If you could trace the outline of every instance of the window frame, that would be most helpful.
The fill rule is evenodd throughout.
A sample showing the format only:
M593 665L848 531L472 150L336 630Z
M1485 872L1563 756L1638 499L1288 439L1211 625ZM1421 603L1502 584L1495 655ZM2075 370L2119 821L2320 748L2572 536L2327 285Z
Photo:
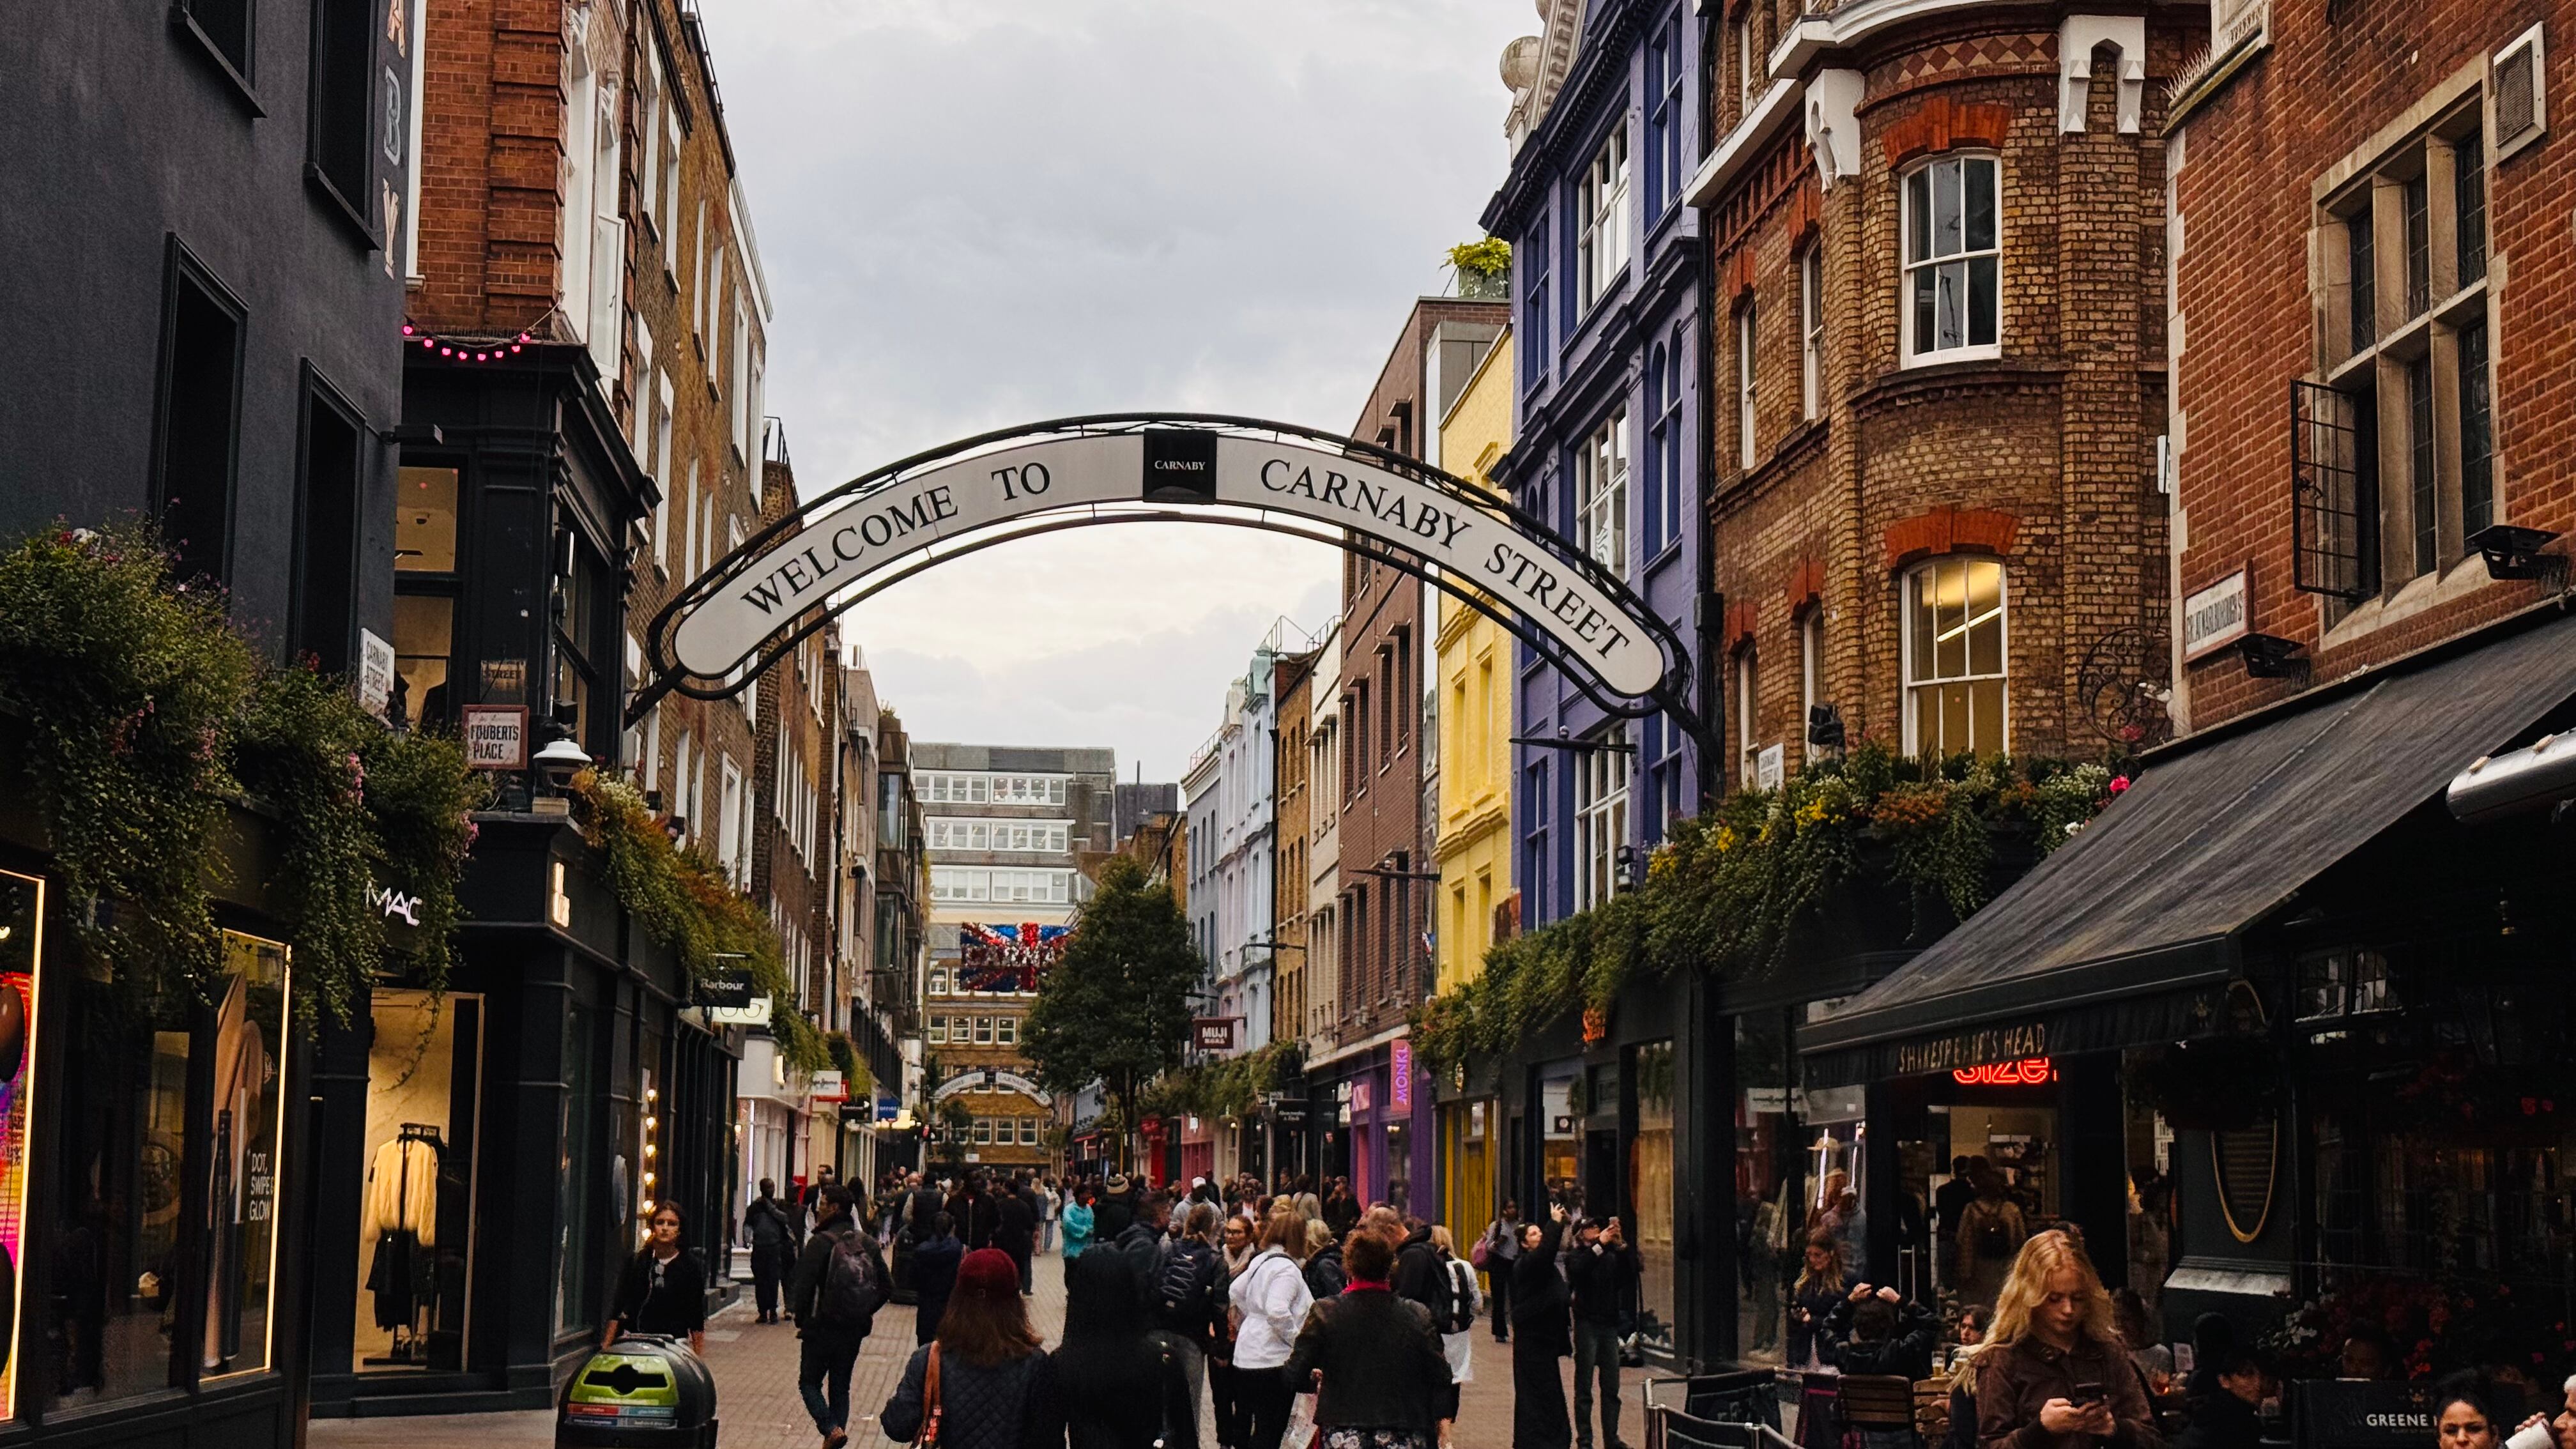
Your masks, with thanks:
M1947 152L1923 160L1899 174L1898 279L1898 316L1902 362L1907 367L1942 363L1997 359L2002 355L2003 295L2001 257L2005 247L2001 153L1983 148ZM1967 340L1955 347L1924 347L1917 331L1918 319L1914 299L1917 272L1959 266L1966 291L1962 306L1963 338L1974 337L1974 262L1991 259L1995 274L1992 324L1994 340L1986 344ZM1911 254L1916 215L1915 181L1953 167L1960 169L1961 250L1947 253L1929 251L1919 260ZM1970 168L1982 165L1992 181L1993 242L1986 248L1967 246L1968 180Z
M1613 722L1587 739L1600 747L1575 751L1575 897L1572 908L1579 912L1600 904L1619 893L1617 866L1619 850L1628 843L1636 757L1627 749L1626 731L1623 722Z
M1748 298L1737 310L1735 318L1738 455L1739 470L1750 473L1758 464L1758 340L1757 301Z
M1609 296L1630 262L1633 239L1627 215L1632 173L1627 116L1624 109L1608 130L1577 181L1575 199L1580 311L1587 314Z
M1624 404L1615 408L1581 440L1576 453L1576 538L1578 550L1621 578L1628 576L1627 503L1631 469L1626 442L1627 409ZM1603 528L1608 528L1609 548L1602 547Z
M2012 703L2010 569L2005 559L1979 554L1947 554L1921 560L1905 569L1899 588L1900 683L1904 748L1909 755L1921 755L1925 748L1919 705L1925 691L1951 685L1972 685L1988 680L1997 682L2003 717L1997 729L1998 754L2011 752ZM1955 676L1918 677L1913 621L1916 595L1921 580L1934 577L1945 567L1977 568L1990 566L1997 571L1995 611L1999 632L1999 669L1990 673L1974 670L1972 650L1969 654L1970 668ZM1978 621L1964 617L1963 626L1972 630ZM1972 715L1969 730L1972 741L1977 728Z
M1821 415L1824 389L1824 335L1823 250L1821 240L1805 249L1798 258L1801 293L1801 421L1813 421Z

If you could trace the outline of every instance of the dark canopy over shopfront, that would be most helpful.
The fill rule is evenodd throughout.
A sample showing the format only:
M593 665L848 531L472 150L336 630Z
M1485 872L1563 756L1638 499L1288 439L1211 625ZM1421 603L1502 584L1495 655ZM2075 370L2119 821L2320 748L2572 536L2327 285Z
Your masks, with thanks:
M1842 1085L2018 1058L2173 1042L2221 1028L2227 983L2240 973L2239 937L2339 860L2435 796L2472 760L2513 744L2576 694L2576 619L2560 618L2470 651L2439 654L2217 729L2151 756L2136 785L2093 824L1984 909L1892 975L1801 1031L1809 1086Z

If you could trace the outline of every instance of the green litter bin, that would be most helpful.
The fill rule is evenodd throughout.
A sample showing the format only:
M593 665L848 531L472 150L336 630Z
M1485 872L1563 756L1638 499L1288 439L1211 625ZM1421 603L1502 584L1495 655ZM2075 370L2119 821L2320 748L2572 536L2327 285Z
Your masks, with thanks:
M560 1400L555 1443L559 1449L714 1449L718 1442L717 1399L712 1374L681 1338L634 1333L593 1354L566 1384Z

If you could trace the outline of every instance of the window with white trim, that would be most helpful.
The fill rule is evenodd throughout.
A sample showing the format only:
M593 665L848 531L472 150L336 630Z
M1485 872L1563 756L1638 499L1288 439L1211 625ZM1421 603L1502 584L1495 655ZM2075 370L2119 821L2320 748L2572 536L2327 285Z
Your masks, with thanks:
M936 902L1062 904L1070 900L1072 872L1060 870L1017 870L970 867L934 866L932 870L932 897Z
M974 1045L990 1045L994 1044L995 1018L988 1016L978 1016L974 1019Z
M1920 362L1999 355L1999 160L1990 154L1938 158L1914 170L1904 181L1904 300L1907 362Z
M1037 1119L1030 1117L1018 1118L1018 1142L1021 1147L1032 1148L1039 1145L1039 1127Z
M1824 625L1823 608L1819 605L1808 609L1798 622L1801 657L1801 709L1796 733L1802 745L1801 758L1806 758L1808 732L1812 725L1815 709L1823 703Z
M1590 558L1622 577L1626 571L1625 523L1629 472L1625 435L1625 408L1613 412L1584 442L1577 454L1577 544Z
M1739 788L1748 786L1757 776L1758 757L1761 749L1758 728L1758 659L1755 649L1748 647L1738 653L1735 666L1736 682L1734 707L1736 713L1739 756Z
M2005 569L1999 561L1971 556L1931 560L1907 572L1904 585L1903 669L1905 745L1910 753L1935 756L1969 752L1988 757L2008 749L2006 680L2008 668Z
M1749 301L1738 311L1736 333L1739 458L1739 467L1748 471L1755 466L1757 459L1756 420L1756 307Z
M932 969L928 974L928 993L932 995L945 995L949 993L949 972L944 968Z
M1584 173L1577 190L1578 256L1582 306L1587 309L1599 301L1628 259L1629 154L1625 116L1621 117Z
M1575 845L1577 850L1574 909L1579 912L1605 901L1616 892L1617 854L1628 838L1629 785L1634 756L1628 751L1625 725L1614 724L1590 742L1599 747L1576 750Z
M1749 113L1756 98L1756 78L1759 72L1756 62L1755 29L1750 9L1734 25L1734 36L1737 61L1737 85L1740 105L1744 113Z
M935 1014L928 1017L927 1022L926 1040L929 1044L936 1045L948 1044L949 1034L948 1017L942 1014Z
M995 1038L996 1044L1005 1046L1016 1045L1018 1018L1011 1016L996 1017Z
M1801 418L1809 421L1820 415L1823 383L1824 299L1822 268L1822 246L1811 245L1800 257L1801 304Z
M987 819L939 816L928 820L933 850L990 851L1038 851L1062 853L1068 849L1070 821Z

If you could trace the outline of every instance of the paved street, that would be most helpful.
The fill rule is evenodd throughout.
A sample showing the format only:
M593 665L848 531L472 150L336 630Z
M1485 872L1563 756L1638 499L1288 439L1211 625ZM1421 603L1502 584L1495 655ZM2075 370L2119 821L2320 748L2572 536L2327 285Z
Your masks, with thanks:
M717 1378L724 1449L813 1449L816 1438L795 1391L797 1352L794 1326L754 1324L746 1286L746 1298L710 1321L707 1357ZM418 1449L451 1445L544 1445L552 1443L552 1415L543 1411L437 1417L314 1420L309 1431L313 1449ZM882 1313L853 1374L853 1444L883 1442L874 1436L875 1414L893 1393L913 1342L911 1308L897 1305ZM1477 1378L1463 1392L1461 1419L1454 1441L1459 1449L1503 1449L1509 1442L1511 1403L1507 1346L1495 1344L1480 1323L1474 1362ZM1051 1345L1060 1337L1064 1308L1062 1260L1051 1255L1038 1261L1032 1313ZM1624 1374L1622 1436L1631 1444L1643 1444L1641 1373ZM1202 1443L1213 1445L1212 1433L1202 1424ZM1563 1370L1570 1384L1570 1359Z

